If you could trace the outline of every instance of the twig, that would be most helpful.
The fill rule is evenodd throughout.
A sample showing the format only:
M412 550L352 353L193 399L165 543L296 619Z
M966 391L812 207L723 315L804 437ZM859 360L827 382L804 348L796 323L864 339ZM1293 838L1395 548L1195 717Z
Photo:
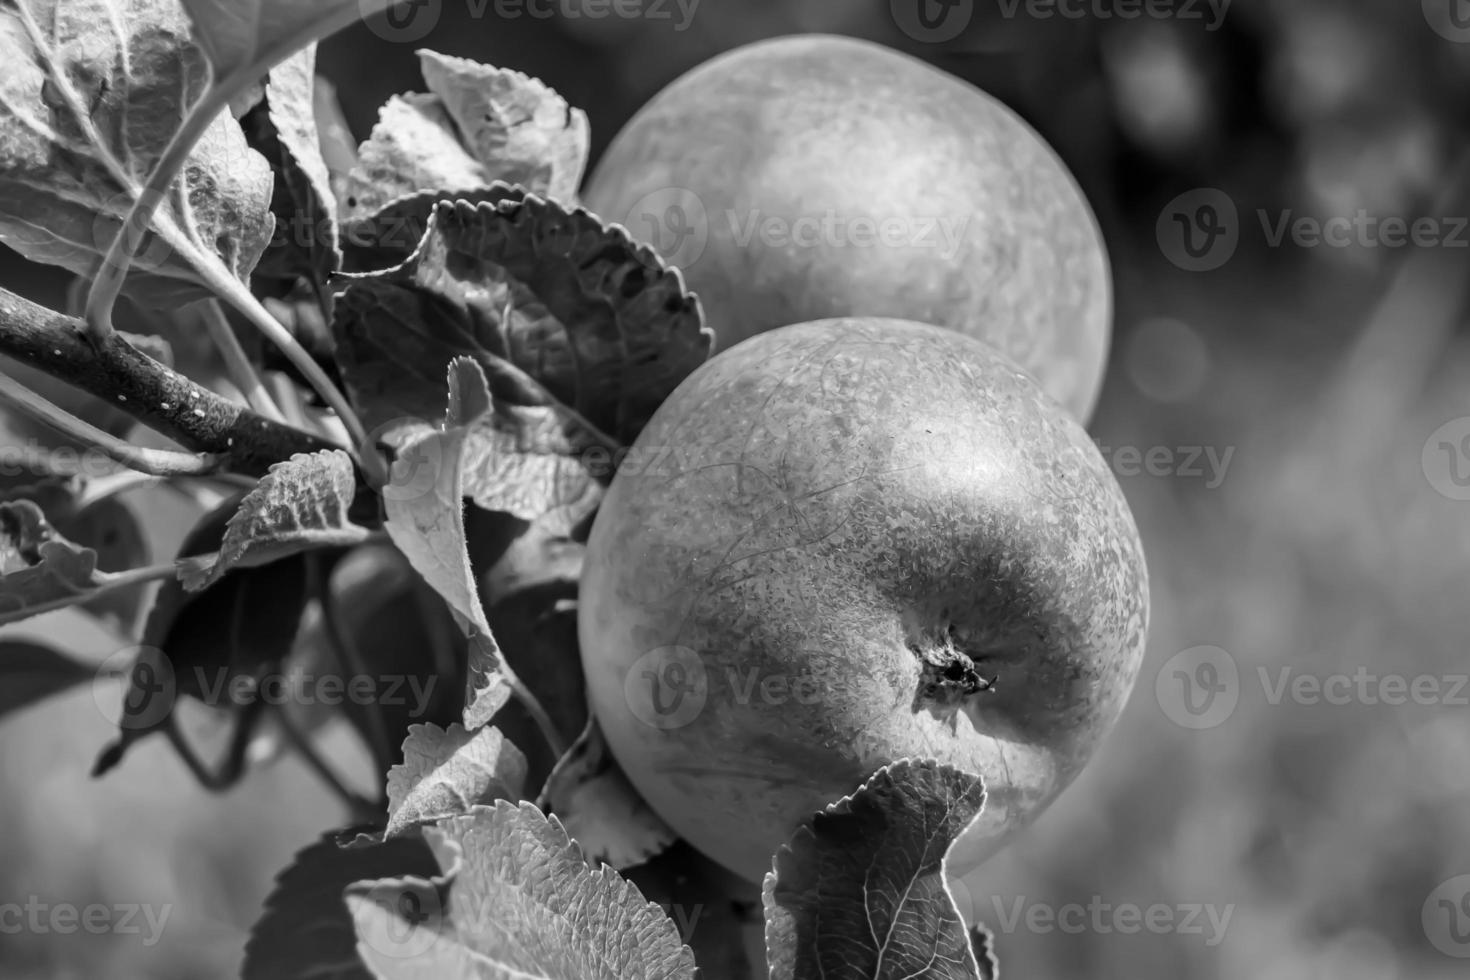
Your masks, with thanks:
M270 466L297 453L309 453L333 447L320 437L264 418L194 382L138 351L115 333L94 346L86 340L82 321L37 305L0 286L0 352L107 401L192 451L228 455L230 469L250 476L263 476Z
M198 101L191 106L184 120L164 150L137 196L118 234L111 244L88 294L85 319L87 336L95 346L113 337L112 312L135 253L166 194L197 142L228 103L229 93L211 83Z
M332 595L319 552L307 555L308 587L320 604L326 636L339 663L350 678L369 675L359 650L342 625L338 608ZM363 706L367 716L368 740L374 756L377 771L385 775L392 764L393 750L380 704L376 699L372 703Z
M247 402L256 413L272 421L281 422L286 421L247 356L217 300L211 299L202 303L202 314L207 330L223 358L229 373L236 386L240 388Z
M219 469L225 458L216 454L198 454L140 447L118 438L65 411L4 374L0 374L0 403L29 414L70 437L95 449L113 461L144 474L163 477L207 475Z
M292 747L335 795L339 797L349 808L355 819L363 817L370 818L377 815L375 804L349 789L341 778L325 761L312 743L310 738L280 706L276 706L275 716Z

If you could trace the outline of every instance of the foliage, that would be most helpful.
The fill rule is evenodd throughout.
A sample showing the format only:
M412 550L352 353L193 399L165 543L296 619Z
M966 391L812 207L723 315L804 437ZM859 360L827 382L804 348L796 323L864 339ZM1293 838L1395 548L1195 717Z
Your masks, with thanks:
M418 55L428 93L391 98L370 137L345 165L319 134L315 40L385 3L186 0L23 0L0 8L0 239L30 258L91 278L85 329L96 351L119 343L137 391L164 377L187 394L183 404L131 405L96 371L92 394L149 424L162 411L185 437L213 370L192 390L165 363L172 347L115 332L115 287L146 308L196 302L239 405L222 452L172 453L146 490L189 497L201 513L172 562L150 567L130 537L99 567L99 551L64 535L139 481L55 475L9 490L0 507L0 623L118 596L162 578L136 636L137 604L107 620L136 651L125 665L117 734L93 770L107 773L141 737L161 731L205 787L222 791L244 778L272 739L290 743L368 824L317 841L282 874L246 950L244 977L693 977L699 952L703 977L747 975L734 915L691 933L677 912L713 887L690 868L650 870L677 843L616 766L594 721L579 717L582 678L513 668L532 654L577 659L565 631L537 636L538 624L567 610L515 617L577 578L582 540L616 462L667 395L712 353L699 302L651 247L575 204L589 146L588 118L535 78L428 51ZM934 977L993 977L988 956L976 957L944 878L944 853L982 807L980 780L929 762L886 768L799 833L766 882L768 952L773 976L901 975L943 959ZM285 684L323 677L370 692L340 712L373 748L381 777L370 800L348 789L313 740L329 718L270 697ZM0 716L91 680L94 668L42 642L0 641ZM180 695L204 704L232 727L224 760L210 765L187 738ZM257 480L241 461L269 426L288 426L319 449L278 458ZM448 685L453 693L394 712L377 681L397 674ZM41 418L82 439L116 438L52 405ZM380 607L393 609L402 634L363 629ZM884 881L883 908L863 917L871 875ZM236 333L252 327L280 352L275 362ZM853 958L849 947L877 929L894 938ZM504 651L491 624L502 620L525 650ZM817 896L844 915L813 928ZM268 388L258 372L275 367L296 383ZM528 758L549 752L554 763L533 772ZM476 532L497 521L493 549Z

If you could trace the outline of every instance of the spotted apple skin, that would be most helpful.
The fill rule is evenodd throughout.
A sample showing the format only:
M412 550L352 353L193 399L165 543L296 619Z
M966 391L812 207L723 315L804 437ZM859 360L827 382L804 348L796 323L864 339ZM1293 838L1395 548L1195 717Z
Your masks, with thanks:
M1005 105L966 82L897 51L852 38L805 34L754 43L717 57L671 83L634 116L608 147L583 194L586 207L662 247L701 298L720 350L775 327L829 317L868 315L905 318L950 327L1001 347L1085 424L1099 395L1111 335L1112 291L1108 257L1092 211L1070 173L1038 134ZM810 223L831 217L831 231Z
M1148 618L1147 568L1134 521L1116 481L1083 428L1022 369L992 348L954 331L905 321L865 318L812 322L764 333L713 358L686 380L657 411L611 485L592 529L579 596L579 636L592 707L620 764L654 809L697 849L753 881L770 869L773 852L812 812L853 790L876 769L900 758L932 758L984 776L988 794L985 812L951 854L951 871L972 869L1049 803L1084 766L1120 713L1140 667Z

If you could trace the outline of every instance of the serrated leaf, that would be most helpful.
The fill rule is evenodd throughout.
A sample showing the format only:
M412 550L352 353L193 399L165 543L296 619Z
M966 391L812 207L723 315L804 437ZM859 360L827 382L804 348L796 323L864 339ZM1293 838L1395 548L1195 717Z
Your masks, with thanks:
M290 54L362 18L369 17L389 6L395 0L181 0L192 21L199 43L214 66L217 84L244 86L257 79Z
M771 980L808 980L864 977L876 980L921 976L937 980L982 978L974 947L945 878L945 858L952 844L979 816L986 798L981 778L931 761L902 760L878 771L858 791L820 812L776 852L773 871L765 877L766 937Z
M381 978L539 978L559 980L691 980L695 961L669 918L610 868L590 869L581 850L554 818L549 820L532 805L502 802L447 820L425 832L443 871L449 895L441 911L406 934L402 920L393 920L385 896L401 895L416 882L403 879L361 883L346 894L358 930L360 955ZM422 911L437 893L424 891L420 882L414 904Z
M472 807L503 799L519 800L524 794L526 759L497 729L488 726L471 733L456 723L447 729L428 724L411 726L403 747L404 762L391 768L386 778L390 813L385 835L392 839L421 824L467 813Z
M437 867L433 854L422 837L412 836L369 846L341 847L331 833L296 854L291 864L279 875L247 942L240 980L373 980L374 976L356 953L356 930L343 896L344 890L360 880L399 874L433 875Z
M483 374L473 361L458 358L448 366L449 405L442 430L427 433L405 449L404 455L429 461L429 472L425 475L420 464L407 471L395 464L392 482L384 488L385 531L422 577L445 599L470 641L464 726L470 730L482 727L504 705L510 694L509 672L487 622L468 555L463 510L465 457L464 448L469 429L490 407L490 394Z
M598 722L594 718L553 770L542 792L543 804L558 817L570 835L577 840L589 858L621 869L642 863L671 845L677 836L642 798L612 756Z
M61 693L72 687L93 679L96 674L96 668L75 660L48 646L26 640L0 639L0 719L45 698Z
M213 584L232 569L258 567L307 550L351 547L368 539L372 532L350 520L348 512L356 492L355 469L350 457L342 450L324 450L310 454L296 454L289 460L274 464L242 501L228 523L215 560L180 562L180 576L187 591L197 591Z
M256 276L290 280L299 277L323 286L342 264L336 203L315 120L315 45L308 46L272 69L265 89L265 101L242 121L252 146L271 162L275 176L271 206L276 226L275 235L256 269Z
M162 152L207 83L206 66L181 8L168 0L25 0L0 7L0 180L0 239L34 261L59 265L83 275L93 274ZM223 111L201 136L140 243L125 287L136 297L158 306L211 294L201 269L222 267L245 282L270 237L270 169L265 160L248 149L235 119Z
M114 583L118 577L97 571L97 552L76 545L57 534L34 503L24 500L0 504L0 625L16 622L38 614L84 601Z
M522 74L428 51L419 51L421 70L430 93L395 96L382 107L377 125L359 149L359 164L346 181L344 221L355 222L371 218L391 204L429 192L434 196L427 205L486 189L496 182L521 185L533 193L570 200L581 180L588 156L589 128L585 112L572 108L546 84Z
M613 446L630 445L653 412L683 379L709 357L712 341L696 298L684 289L681 275L617 226L605 227L595 215L530 196L477 204L443 202L434 209L428 233L413 256L400 267L352 282L341 301L335 329L344 378L369 425L400 415L427 398L428 380L454 355L474 356L489 372L494 361L509 363L518 373L519 396L496 387L512 404L558 406Z

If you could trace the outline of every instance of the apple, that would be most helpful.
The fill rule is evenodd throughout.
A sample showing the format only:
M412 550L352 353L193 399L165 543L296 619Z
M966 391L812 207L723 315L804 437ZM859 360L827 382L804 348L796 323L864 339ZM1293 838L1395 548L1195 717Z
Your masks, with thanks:
M1112 299L1108 257L1092 212L1071 175L1043 139L1006 106L973 86L907 55L862 40L808 34L759 42L719 56L669 84L622 129L599 162L583 195L584 206L656 246L700 296L720 349L775 327L828 317L884 315L951 327L998 346L1036 376L1044 388L1086 424L1098 396L1111 333Z
M654 810L694 847L751 881L770 871L773 852L813 812L857 788L874 770L903 757L932 758L984 776L989 794L985 811L950 856L954 874L972 869L1050 803L1088 761L1126 702L1140 664L1148 619L1147 572L1138 533L1119 485L1080 424L1011 359L959 332L906 321L860 317L804 323L761 334L702 364L659 408L614 477L592 527L579 594L579 637L590 702L615 757Z

